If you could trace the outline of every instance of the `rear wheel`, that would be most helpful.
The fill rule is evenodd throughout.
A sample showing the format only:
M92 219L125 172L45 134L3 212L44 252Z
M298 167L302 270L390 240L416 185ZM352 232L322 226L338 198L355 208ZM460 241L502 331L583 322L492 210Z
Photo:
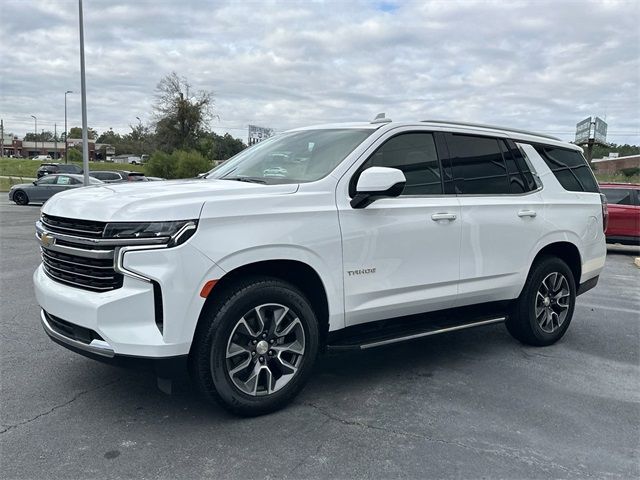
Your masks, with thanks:
M192 376L200 391L208 398L216 401L225 408L239 415L252 416L268 413L283 407L297 395L308 379L318 353L318 328L317 321L309 301L292 285L277 279L256 278L235 285L221 294L221 299L205 311L196 335L190 361Z
M23 191L21 190L17 190L13 195L13 199L16 204L21 205L26 205L30 202L29 201L27 194Z
M565 262L556 257L543 257L533 266L521 295L516 301L506 324L508 330L513 337L526 344L536 346L545 346L553 344L564 335L571 321L575 306L576 294L575 280L572 272Z

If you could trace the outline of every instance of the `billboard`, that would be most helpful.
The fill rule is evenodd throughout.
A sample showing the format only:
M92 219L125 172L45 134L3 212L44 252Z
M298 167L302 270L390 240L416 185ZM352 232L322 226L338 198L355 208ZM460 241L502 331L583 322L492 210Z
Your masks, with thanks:
M575 142L576 144L587 143L591 137L590 132L591 134L591 117L587 117L587 118L581 121L576 124L576 129Z
M594 136L593 137L595 142L600 143L606 143L607 130L608 126L606 122L598 117L596 117L595 120Z
M273 129L269 128L261 127L253 125L248 125L248 145L250 146L255 144L272 136L274 133Z

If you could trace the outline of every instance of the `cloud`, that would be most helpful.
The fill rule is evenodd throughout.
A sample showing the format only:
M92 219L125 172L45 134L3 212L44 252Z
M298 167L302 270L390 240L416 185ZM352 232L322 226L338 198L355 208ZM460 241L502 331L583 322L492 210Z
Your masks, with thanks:
M160 78L173 70L188 78L195 88L214 91L218 120L211 126L244 139L248 123L273 127L278 130L317 123L368 120L380 111L397 120L436 118L466 120L552 132L571 140L576 122L591 114L607 116L611 142L640 144L640 5L637 1L529 2L440 1L420 2L380 1L244 2L145 0L137 2L84 0L89 124L99 130L127 131L137 116L150 122L155 87ZM63 127L64 90L79 92L77 1L4 0L0 39L4 48L0 61L0 114L9 130L21 135L33 128L30 115L37 115L43 128ZM80 95L69 96L69 125L80 124Z

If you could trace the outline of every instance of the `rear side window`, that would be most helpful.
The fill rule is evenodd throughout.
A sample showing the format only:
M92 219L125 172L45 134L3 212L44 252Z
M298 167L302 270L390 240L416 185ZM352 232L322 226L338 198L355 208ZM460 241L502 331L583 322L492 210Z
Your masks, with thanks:
M535 149L542 158L564 188L569 191L598 193L599 189L592 172L592 171L579 151L554 147L536 145Z
M374 166L396 168L402 170L407 180L402 195L438 195L443 193L440 168L433 134L424 132L413 132L398 135L388 140L376 150L362 166L350 185L351 195L355 195L355 187L360 173L365 169Z
M609 204L629 205L633 205L632 191L630 189L614 188L616 189L606 188L602 188L601 191L606 197Z
M446 137L451 159L456 194L511 194L511 189L508 171L497 139L495 138L451 134Z

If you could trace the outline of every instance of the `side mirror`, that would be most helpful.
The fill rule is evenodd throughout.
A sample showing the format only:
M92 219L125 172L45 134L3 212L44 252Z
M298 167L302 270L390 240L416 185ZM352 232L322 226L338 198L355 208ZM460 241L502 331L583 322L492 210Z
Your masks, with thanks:
M356 188L356 194L350 203L353 208L364 208L372 203L376 200L383 198L396 197L400 195L404 189L406 179L403 172L399 169L384 167L370 167L362 172L358 180Z
M33 185L37 185L37 181L33 181L32 183Z

